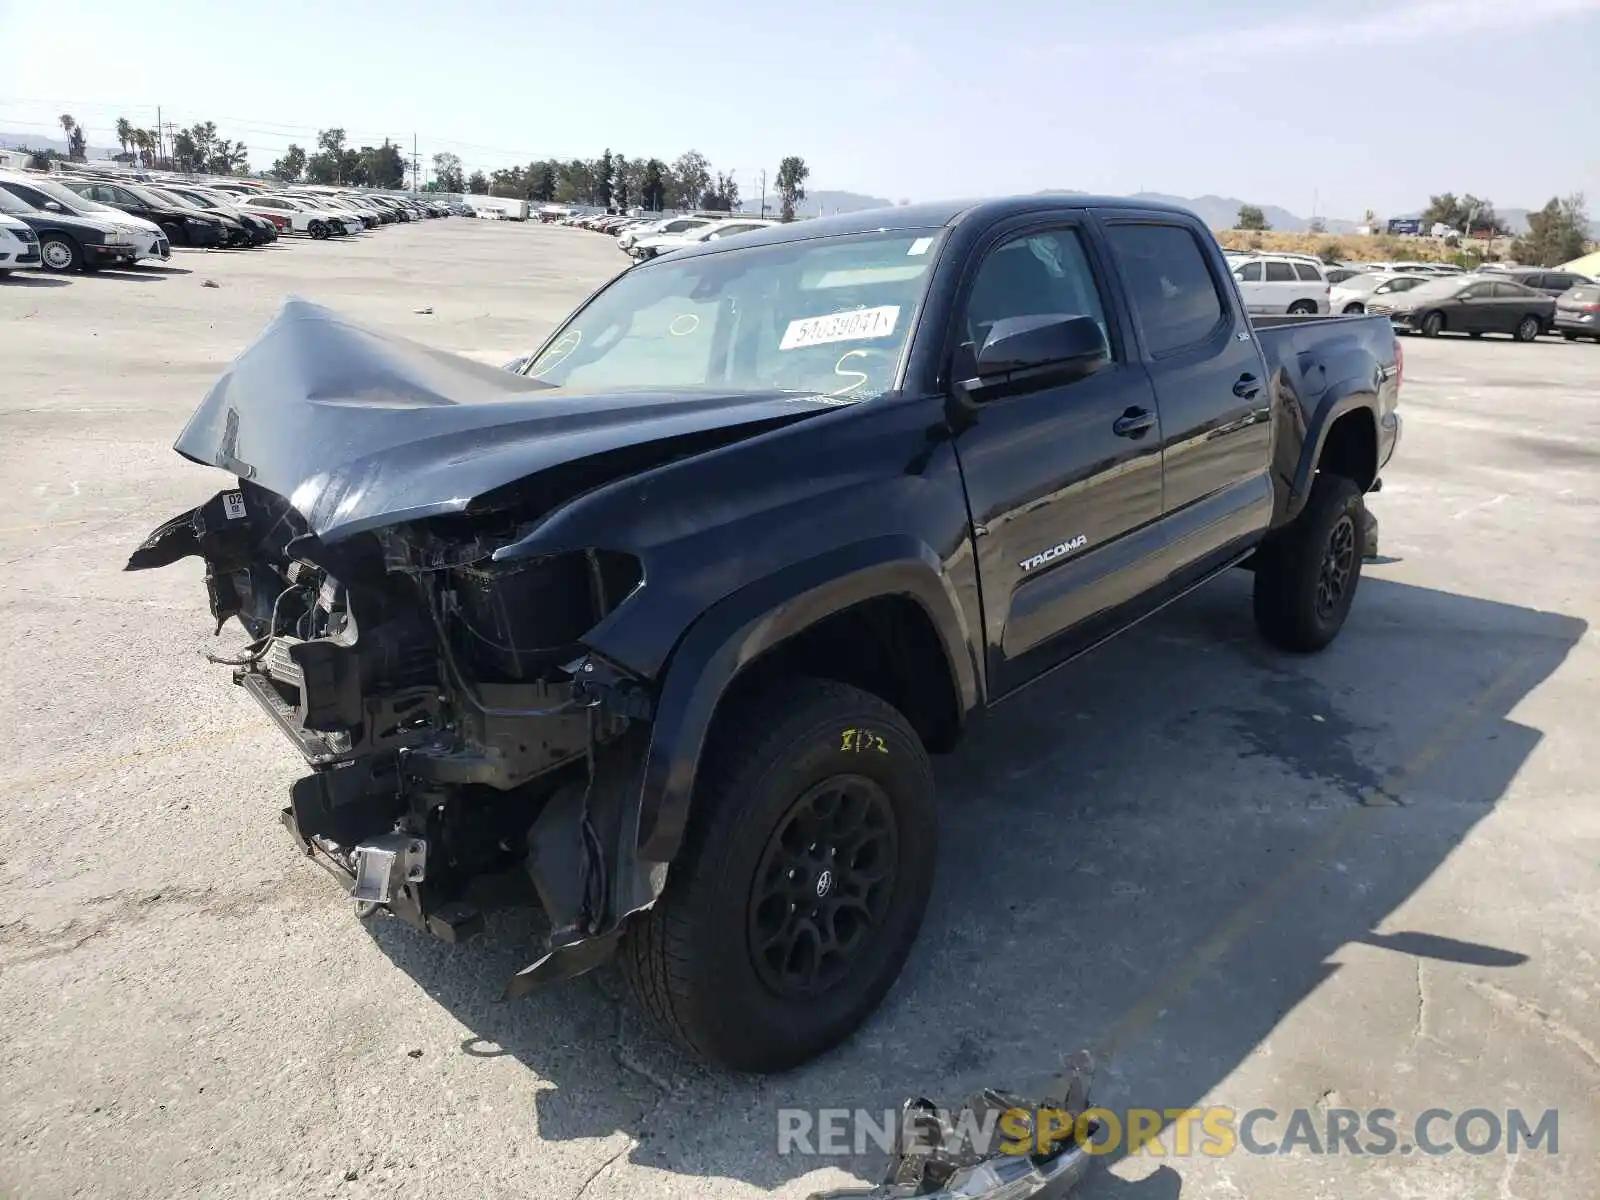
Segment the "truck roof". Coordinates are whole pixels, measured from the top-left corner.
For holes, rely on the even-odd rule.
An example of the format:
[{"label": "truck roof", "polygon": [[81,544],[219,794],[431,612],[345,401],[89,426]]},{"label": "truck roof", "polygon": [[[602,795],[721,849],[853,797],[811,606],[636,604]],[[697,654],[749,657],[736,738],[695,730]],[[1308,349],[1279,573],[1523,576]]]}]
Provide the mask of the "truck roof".
[{"label": "truck roof", "polygon": [[1118,208],[1196,216],[1189,210],[1176,205],[1140,199],[1070,193],[1041,193],[999,198],[936,201],[858,211],[776,225],[742,234],[734,246],[714,242],[673,252],[674,261],[703,253],[715,253],[721,250],[867,232],[941,228],[974,218],[993,220],[1064,208]]}]

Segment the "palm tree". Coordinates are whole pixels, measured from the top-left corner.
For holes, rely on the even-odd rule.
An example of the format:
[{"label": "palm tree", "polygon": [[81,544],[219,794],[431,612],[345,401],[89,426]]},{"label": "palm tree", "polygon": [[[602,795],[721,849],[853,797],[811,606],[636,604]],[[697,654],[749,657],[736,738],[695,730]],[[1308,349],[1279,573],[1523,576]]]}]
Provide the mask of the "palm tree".
[{"label": "palm tree", "polygon": [[140,165],[146,168],[153,166],[153,153],[155,141],[152,131],[137,128],[130,131],[130,142],[138,152]]},{"label": "palm tree", "polygon": [[123,153],[128,153],[133,143],[134,128],[126,118],[118,117],[116,124],[116,135]]}]

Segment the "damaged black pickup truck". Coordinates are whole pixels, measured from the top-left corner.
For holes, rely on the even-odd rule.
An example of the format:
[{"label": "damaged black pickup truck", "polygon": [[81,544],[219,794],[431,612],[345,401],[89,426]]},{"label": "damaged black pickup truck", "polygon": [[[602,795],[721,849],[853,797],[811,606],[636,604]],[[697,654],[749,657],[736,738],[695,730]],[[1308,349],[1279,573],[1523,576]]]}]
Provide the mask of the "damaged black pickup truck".
[{"label": "damaged black pickup truck", "polygon": [[1285,652],[1315,652],[1339,633],[1360,579],[1364,502],[1398,441],[1399,347],[1385,318],[1294,319],[1254,328],[1209,231],[1189,212],[1112,199],[1044,197],[911,207],[794,223],[678,252],[628,270],[595,293],[527,359],[498,370],[362,329],[294,300],[212,388],[175,443],[181,455],[237,477],[211,501],[162,525],[130,558],[130,570],[201,556],[216,627],[236,617],[250,640],[229,660],[234,676],[309,762],[282,816],[304,854],[338,876],[367,915],[384,910],[448,940],[478,932],[488,883],[520,880],[550,919],[548,953],[509,983],[511,996],[619,957],[642,1006],[694,1053],[726,1067],[767,1072],[797,1065],[845,1039],[878,1005],[907,960],[933,885],[937,826],[929,754],[950,751],[971,717],[1221,571],[1253,568],[1258,627]]}]

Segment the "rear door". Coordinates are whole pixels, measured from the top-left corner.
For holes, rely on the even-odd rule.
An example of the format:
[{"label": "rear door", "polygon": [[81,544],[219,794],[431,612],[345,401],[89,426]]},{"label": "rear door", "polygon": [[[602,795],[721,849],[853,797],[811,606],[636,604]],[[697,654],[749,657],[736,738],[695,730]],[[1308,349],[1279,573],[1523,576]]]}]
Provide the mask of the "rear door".
[{"label": "rear door", "polygon": [[1160,584],[1158,519],[1161,511],[1161,431],[1153,390],[1130,333],[1118,317],[1102,251],[1087,213],[1069,211],[1002,222],[977,248],[959,286],[949,354],[957,379],[996,319],[1046,314],[1091,316],[1102,326],[1113,361],[1100,372],[1067,384],[1053,384],[986,403],[955,439],[974,528],[993,695],[1003,695],[1132,619]]},{"label": "rear door", "polygon": [[1308,299],[1315,303],[1317,312],[1329,312],[1329,294],[1330,288],[1320,268],[1310,263],[1297,262],[1292,265],[1303,290],[1297,299]]},{"label": "rear door", "polygon": [[1301,289],[1292,264],[1286,261],[1268,260],[1265,264],[1265,280],[1266,306],[1262,311],[1275,314],[1285,313],[1293,302],[1300,297]]},{"label": "rear door", "polygon": [[1542,326],[1548,323],[1546,314],[1553,299],[1545,292],[1515,282],[1501,281],[1493,284],[1494,292],[1493,303],[1496,332],[1512,333],[1529,314],[1539,318]]},{"label": "rear door", "polygon": [[1270,474],[1272,443],[1272,390],[1247,316],[1239,310],[1210,232],[1199,222],[1170,214],[1137,215],[1118,209],[1097,213],[1135,323],[1139,349],[1157,396],[1163,444],[1163,548],[1168,574],[1175,586],[1183,586],[1236,557],[1270,524],[1273,495]]}]

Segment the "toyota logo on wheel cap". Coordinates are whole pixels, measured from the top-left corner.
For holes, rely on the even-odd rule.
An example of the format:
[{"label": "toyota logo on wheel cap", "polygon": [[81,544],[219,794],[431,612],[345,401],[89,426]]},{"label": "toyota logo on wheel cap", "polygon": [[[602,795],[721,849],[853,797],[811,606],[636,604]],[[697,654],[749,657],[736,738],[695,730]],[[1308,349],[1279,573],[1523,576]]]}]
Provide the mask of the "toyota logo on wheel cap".
[{"label": "toyota logo on wheel cap", "polygon": [[831,889],[833,881],[833,876],[830,869],[825,869],[818,875],[815,887],[816,895],[820,898],[826,896]]}]

